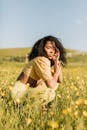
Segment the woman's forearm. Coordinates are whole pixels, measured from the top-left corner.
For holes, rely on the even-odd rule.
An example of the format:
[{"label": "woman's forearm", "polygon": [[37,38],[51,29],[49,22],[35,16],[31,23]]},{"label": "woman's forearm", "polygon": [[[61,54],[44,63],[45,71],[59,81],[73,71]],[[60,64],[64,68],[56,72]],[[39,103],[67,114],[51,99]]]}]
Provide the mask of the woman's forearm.
[{"label": "woman's forearm", "polygon": [[57,85],[58,77],[58,73],[55,73],[52,78],[53,79],[49,79],[45,81],[46,84],[48,88],[50,88],[55,89],[55,88]]},{"label": "woman's forearm", "polygon": [[54,72],[52,74],[52,79],[47,80],[46,83],[49,88],[55,88],[55,87],[57,84],[57,82],[62,82],[62,75],[61,66],[59,62],[58,61],[58,65],[57,62],[55,62],[54,67]]},{"label": "woman's forearm", "polygon": [[62,81],[62,71],[60,67],[60,71],[57,82],[61,83]]}]

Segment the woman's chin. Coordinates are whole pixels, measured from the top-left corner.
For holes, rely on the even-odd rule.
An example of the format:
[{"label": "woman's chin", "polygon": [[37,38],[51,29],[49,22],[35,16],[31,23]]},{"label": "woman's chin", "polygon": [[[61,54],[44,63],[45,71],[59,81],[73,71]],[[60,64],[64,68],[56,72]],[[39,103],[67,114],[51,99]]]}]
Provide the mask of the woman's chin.
[{"label": "woman's chin", "polygon": [[48,59],[52,60],[52,57],[50,56],[49,55]]}]

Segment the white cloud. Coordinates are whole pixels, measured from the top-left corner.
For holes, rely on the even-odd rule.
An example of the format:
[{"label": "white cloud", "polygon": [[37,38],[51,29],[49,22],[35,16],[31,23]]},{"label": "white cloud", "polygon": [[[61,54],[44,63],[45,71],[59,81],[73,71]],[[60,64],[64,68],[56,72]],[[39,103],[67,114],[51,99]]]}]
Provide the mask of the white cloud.
[{"label": "white cloud", "polygon": [[80,18],[75,20],[74,22],[77,24],[82,24],[87,23],[87,17],[83,17],[85,18]]}]

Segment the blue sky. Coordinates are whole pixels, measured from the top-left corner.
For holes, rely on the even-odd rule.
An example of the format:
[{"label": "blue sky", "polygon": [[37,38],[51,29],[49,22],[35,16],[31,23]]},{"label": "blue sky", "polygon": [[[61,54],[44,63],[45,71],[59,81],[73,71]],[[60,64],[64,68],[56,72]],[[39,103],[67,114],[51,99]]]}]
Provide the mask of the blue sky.
[{"label": "blue sky", "polygon": [[87,0],[0,0],[0,48],[5,48],[24,47],[32,47],[32,46],[38,39],[43,37],[47,35],[52,35],[57,37],[60,38],[65,48],[76,49],[84,51],[87,51],[87,4]]}]

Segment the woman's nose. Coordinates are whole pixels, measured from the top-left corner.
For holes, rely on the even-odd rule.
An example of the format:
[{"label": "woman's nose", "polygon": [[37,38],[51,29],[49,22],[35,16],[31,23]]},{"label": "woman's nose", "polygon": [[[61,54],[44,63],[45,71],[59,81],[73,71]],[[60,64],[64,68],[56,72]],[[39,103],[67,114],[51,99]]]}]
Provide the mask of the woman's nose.
[{"label": "woman's nose", "polygon": [[54,50],[52,49],[50,52],[54,54]]}]

